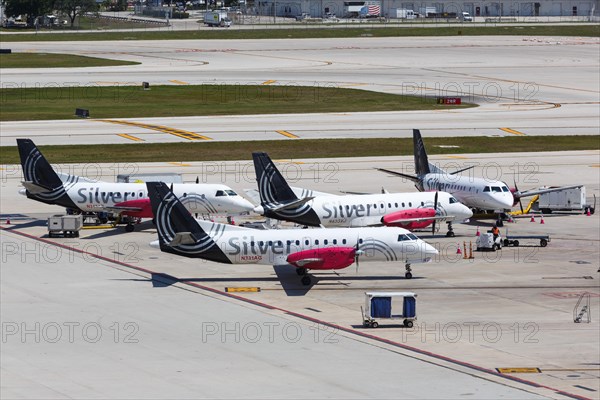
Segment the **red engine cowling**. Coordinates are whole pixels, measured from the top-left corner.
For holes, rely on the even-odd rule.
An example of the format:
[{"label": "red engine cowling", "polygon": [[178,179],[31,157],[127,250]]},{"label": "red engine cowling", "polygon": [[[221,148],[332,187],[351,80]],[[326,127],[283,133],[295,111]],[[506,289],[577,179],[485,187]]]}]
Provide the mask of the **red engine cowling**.
[{"label": "red engine cowling", "polygon": [[140,209],[138,210],[131,210],[123,209],[122,214],[133,217],[140,218],[153,218],[154,216],[152,212],[151,204],[149,198],[144,198],[142,199],[129,200],[115,204],[116,207],[121,207],[125,208]]},{"label": "red engine cowling", "polygon": [[391,226],[400,227],[411,230],[412,229],[417,229],[424,228],[432,224],[434,220],[412,221],[403,221],[418,218],[434,217],[436,213],[435,209],[431,208],[420,208],[418,209],[402,210],[385,215],[382,219],[382,223],[386,226]]},{"label": "red engine cowling", "polygon": [[329,270],[342,269],[347,267],[354,263],[356,251],[354,247],[329,247],[324,248],[305,250],[290,254],[287,258],[287,262],[294,266],[301,268],[324,270]]}]

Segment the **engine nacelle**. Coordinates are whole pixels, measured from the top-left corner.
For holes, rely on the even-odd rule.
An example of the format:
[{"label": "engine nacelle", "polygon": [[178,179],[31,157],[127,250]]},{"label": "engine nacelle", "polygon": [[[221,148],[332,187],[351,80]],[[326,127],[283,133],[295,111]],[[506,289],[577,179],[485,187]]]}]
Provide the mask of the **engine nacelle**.
[{"label": "engine nacelle", "polygon": [[123,210],[122,214],[133,217],[140,218],[152,218],[154,217],[151,206],[150,199],[148,198],[141,199],[129,200],[114,204],[116,207],[131,208],[140,209],[138,210]]},{"label": "engine nacelle", "polygon": [[410,230],[424,228],[432,224],[434,219],[417,221],[410,221],[413,219],[435,217],[436,213],[435,209],[431,208],[419,208],[417,209],[404,210],[391,213],[384,216],[381,221],[385,226],[400,227]]},{"label": "engine nacelle", "polygon": [[296,267],[301,268],[324,270],[329,270],[342,269],[348,267],[355,261],[356,249],[352,247],[329,247],[324,248],[305,250],[291,254],[287,258],[287,262]]}]

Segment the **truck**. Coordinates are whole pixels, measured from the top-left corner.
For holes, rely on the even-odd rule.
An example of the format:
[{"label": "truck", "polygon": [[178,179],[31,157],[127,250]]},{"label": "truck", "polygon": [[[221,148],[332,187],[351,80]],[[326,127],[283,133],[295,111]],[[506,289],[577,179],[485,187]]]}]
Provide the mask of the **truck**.
[{"label": "truck", "polygon": [[423,18],[433,18],[437,17],[437,11],[435,7],[424,7],[419,9],[419,16]]},{"label": "truck", "polygon": [[540,194],[537,205],[538,209],[544,214],[549,214],[555,211],[578,211],[593,214],[595,210],[595,197],[594,200],[594,204],[587,204],[585,185],[580,187],[572,188],[546,193]]},{"label": "truck", "polygon": [[208,26],[215,27],[231,27],[232,21],[228,16],[227,10],[213,10],[205,13],[204,18],[204,24]]},{"label": "truck", "polygon": [[413,10],[409,9],[396,9],[396,18],[401,19],[414,19],[417,17],[416,16]]}]

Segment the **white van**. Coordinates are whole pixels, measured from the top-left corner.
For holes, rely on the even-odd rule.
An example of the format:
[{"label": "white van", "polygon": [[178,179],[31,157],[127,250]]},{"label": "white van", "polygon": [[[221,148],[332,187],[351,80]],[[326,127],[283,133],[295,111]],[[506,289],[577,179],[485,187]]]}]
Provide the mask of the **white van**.
[{"label": "white van", "polygon": [[463,12],[459,15],[459,19],[462,21],[467,22],[472,22],[473,20],[472,16],[467,12]]}]

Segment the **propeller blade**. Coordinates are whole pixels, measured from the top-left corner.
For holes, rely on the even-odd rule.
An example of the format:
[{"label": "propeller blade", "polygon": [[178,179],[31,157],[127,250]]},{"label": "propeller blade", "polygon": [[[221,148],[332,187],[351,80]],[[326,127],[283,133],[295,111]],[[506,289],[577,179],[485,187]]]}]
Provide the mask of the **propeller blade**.
[{"label": "propeller blade", "polygon": [[[437,190],[434,197],[434,209],[436,212],[436,216],[438,213],[438,197],[439,193]],[[432,235],[436,234],[435,233],[436,224],[437,220],[435,218],[432,225]]]},{"label": "propeller blade", "polygon": [[519,202],[519,203],[521,214],[525,213],[524,212],[523,206],[521,200],[520,192],[517,186],[515,177],[513,177],[514,187],[515,187],[515,191],[513,194],[513,196],[514,200],[518,200]]},{"label": "propeller blade", "polygon": [[358,236],[357,239],[355,247],[355,256],[356,269],[355,273],[358,274],[359,264],[359,258],[360,254],[359,245],[360,238]]},{"label": "propeller blade", "polygon": [[199,184],[199,176],[198,175],[195,182],[197,183],[195,184]]}]

